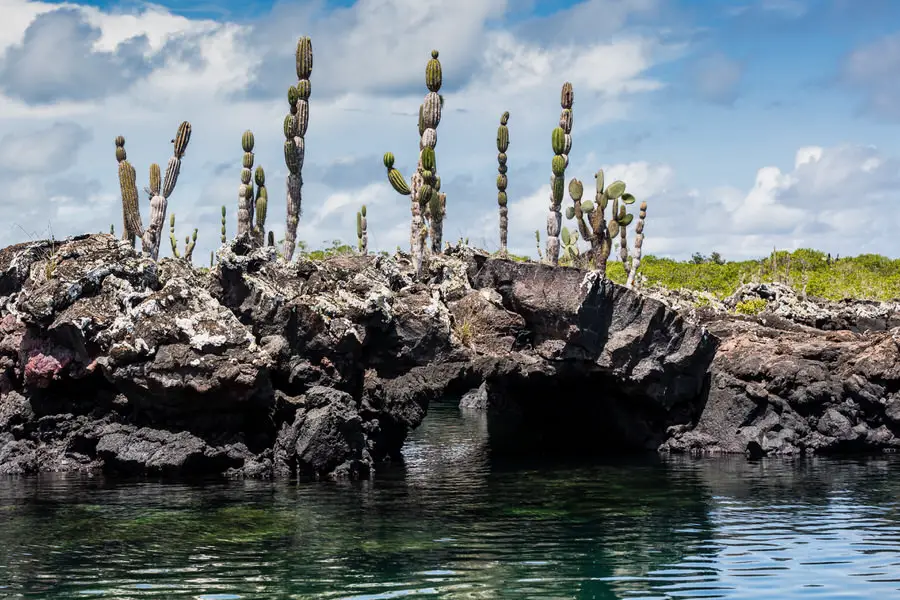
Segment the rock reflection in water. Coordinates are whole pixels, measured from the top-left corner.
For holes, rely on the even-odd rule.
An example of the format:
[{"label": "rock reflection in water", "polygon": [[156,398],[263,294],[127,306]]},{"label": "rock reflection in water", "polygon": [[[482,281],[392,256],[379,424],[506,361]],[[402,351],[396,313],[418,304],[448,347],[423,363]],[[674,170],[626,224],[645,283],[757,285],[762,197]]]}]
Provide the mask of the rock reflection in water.
[{"label": "rock reflection in water", "polygon": [[782,599],[841,597],[890,598],[900,589],[900,461],[893,457],[858,460],[748,461],[742,458],[706,459],[639,457],[582,464],[492,457],[485,418],[436,405],[405,451],[405,462],[368,482],[293,484],[283,482],[171,483],[54,477],[0,479],[0,598],[334,598],[364,600],[388,598],[723,598]]}]

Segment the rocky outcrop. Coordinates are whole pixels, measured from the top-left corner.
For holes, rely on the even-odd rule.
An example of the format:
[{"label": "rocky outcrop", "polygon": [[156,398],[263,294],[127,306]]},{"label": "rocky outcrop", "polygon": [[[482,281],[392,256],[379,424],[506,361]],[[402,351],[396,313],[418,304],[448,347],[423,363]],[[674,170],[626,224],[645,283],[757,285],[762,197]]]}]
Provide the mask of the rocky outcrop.
[{"label": "rocky outcrop", "polygon": [[[689,293],[653,290],[637,293],[576,269],[495,259],[461,246],[431,258],[425,278],[415,282],[407,256],[348,256],[280,263],[271,248],[255,248],[243,237],[220,249],[215,269],[195,269],[178,260],[149,261],[112,235],[87,235],[59,242],[23,244],[0,250],[0,473],[95,470],[116,474],[217,474],[235,477],[368,477],[386,461],[400,460],[407,433],[422,422],[432,401],[448,400],[485,411],[492,452],[581,453],[661,450],[665,452],[779,454],[890,450],[900,447],[900,362],[892,307],[873,303],[823,303],[799,297],[784,286],[745,286],[723,303]],[[765,300],[756,316],[734,313],[750,299]]]},{"label": "rocky outcrop", "polygon": [[[751,456],[849,452],[879,452],[900,450],[900,332],[892,325],[894,317],[891,303],[855,302],[830,303],[799,298],[789,287],[777,284],[744,286],[724,303],[726,309],[711,310],[708,305],[693,316],[721,341],[710,371],[710,381],[698,419],[672,427],[662,451],[701,453],[745,453]],[[728,315],[726,307],[754,298],[767,300],[765,308],[756,316]]]},{"label": "rocky outcrop", "polygon": [[317,262],[302,259],[287,265],[276,260],[271,248],[255,249],[243,238],[220,250],[214,270],[193,269],[180,260],[144,260],[127,244],[108,235],[89,235],[58,242],[25,244],[0,250],[0,474],[101,469],[118,474],[224,474],[232,476],[366,477],[384,461],[399,459],[406,434],[423,420],[432,401],[482,390],[488,412],[512,415],[498,422],[521,424],[547,452],[557,446],[654,448],[664,441],[667,428],[695,417],[696,403],[717,343],[702,327],[688,323],[658,301],[586,276],[581,271],[492,259],[460,247],[432,259],[425,280],[413,281],[406,257],[343,256]]}]

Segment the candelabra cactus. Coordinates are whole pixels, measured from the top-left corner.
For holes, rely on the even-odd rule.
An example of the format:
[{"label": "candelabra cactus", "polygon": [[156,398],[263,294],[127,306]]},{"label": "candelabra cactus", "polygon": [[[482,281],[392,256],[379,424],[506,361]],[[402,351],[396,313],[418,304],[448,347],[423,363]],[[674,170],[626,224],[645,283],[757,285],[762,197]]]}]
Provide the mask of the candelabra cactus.
[{"label": "candelabra cactus", "polygon": [[500,251],[502,255],[507,255],[508,219],[508,209],[507,207],[508,199],[506,191],[508,181],[507,178],[507,156],[506,152],[509,144],[509,134],[507,125],[509,117],[509,112],[504,112],[501,118],[497,133],[498,167],[497,185],[498,191],[499,221],[500,243]]},{"label": "candelabra cactus", "polygon": [[184,121],[179,126],[175,137],[172,141],[174,148],[173,156],[168,161],[164,180],[161,186],[161,174],[159,164],[153,163],[150,168],[150,186],[146,190],[150,195],[150,220],[146,230],[143,226],[141,215],[134,167],[129,163],[124,146],[125,140],[123,136],[117,136],[115,140],[120,187],[122,197],[124,229],[123,239],[129,240],[133,247],[136,237],[141,237],[143,253],[156,260],[158,256],[162,230],[164,223],[168,199],[174,190],[180,170],[181,162],[190,139],[191,127],[190,122]]},{"label": "candelabra cactus", "polygon": [[562,109],[558,127],[553,130],[551,138],[553,152],[550,201],[550,210],[547,220],[547,255],[552,265],[557,265],[559,256],[559,238],[561,223],[561,205],[564,193],[565,183],[565,170],[568,164],[568,156],[572,145],[571,132],[573,120],[572,109],[574,98],[572,83],[567,82],[562,86],[561,97],[561,105]]},{"label": "candelabra cactus", "polygon": [[305,156],[305,135],[309,122],[309,99],[311,91],[310,78],[313,66],[313,55],[310,37],[304,36],[298,40],[296,52],[296,72],[298,79],[297,85],[289,87],[288,98],[290,110],[284,121],[284,133],[285,137],[284,150],[285,161],[289,171],[287,178],[287,214],[283,256],[286,261],[291,262],[296,244],[296,233],[301,212],[302,168]]},{"label": "candelabra cactus", "polygon": [[[195,247],[198,234],[198,231],[195,227],[192,236],[185,236],[185,248],[183,258],[188,262],[191,262],[192,258],[192,253]],[[177,244],[177,240],[175,232],[175,215],[173,212],[170,216],[170,242],[173,256],[178,259],[183,257],[178,252]]]},{"label": "candelabra cactus", "polygon": [[[619,237],[627,242],[626,228],[633,221],[633,216],[627,213],[624,205],[635,203],[634,196],[625,193],[626,185],[623,181],[615,181],[604,189],[605,179],[602,168],[595,176],[597,189],[594,202],[588,201],[582,202],[583,184],[575,178],[570,182],[569,192],[574,204],[566,209],[567,219],[575,219],[582,237],[590,242],[596,270],[605,276],[607,263],[611,250],[611,243],[614,238]],[[607,223],[604,213],[611,199],[613,202],[611,218]],[[618,205],[621,198],[623,205]]]},{"label": "candelabra cactus", "polygon": [[255,223],[253,226],[254,237],[257,243],[261,246],[265,243],[265,228],[267,213],[267,190],[265,184],[265,174],[262,166],[257,166],[254,175],[254,180],[256,184],[255,213]]},{"label": "candelabra cactus", "polygon": [[436,129],[441,119],[442,100],[438,92],[442,84],[442,74],[438,50],[433,50],[431,59],[426,65],[426,85],[429,90],[419,111],[420,152],[417,167],[408,185],[400,172],[394,168],[394,154],[387,152],[383,159],[389,181],[394,189],[400,194],[411,198],[411,219],[410,242],[412,259],[416,277],[420,277],[423,272],[428,231],[422,218],[430,211],[433,246],[440,252],[440,237],[442,233],[442,223],[445,211],[445,197],[439,192],[440,180],[436,174],[436,162],[434,149],[436,145]]},{"label": "candelabra cactus", "polygon": [[365,205],[362,205],[361,210],[357,212],[356,224],[358,241],[358,248],[360,253],[367,254],[367,245],[368,241],[367,226],[367,209]]},{"label": "candelabra cactus", "polygon": [[241,142],[244,154],[243,155],[238,194],[237,235],[240,236],[251,232],[252,228],[254,194],[253,196],[252,171],[254,160],[253,150],[255,143],[253,132],[247,129],[242,135]]},{"label": "candelabra cactus", "polygon": [[642,253],[642,245],[644,237],[643,233],[646,215],[647,203],[643,200],[639,207],[639,213],[637,222],[635,228],[635,240],[633,256],[633,260],[626,281],[626,287],[635,287],[636,274],[640,265]]}]

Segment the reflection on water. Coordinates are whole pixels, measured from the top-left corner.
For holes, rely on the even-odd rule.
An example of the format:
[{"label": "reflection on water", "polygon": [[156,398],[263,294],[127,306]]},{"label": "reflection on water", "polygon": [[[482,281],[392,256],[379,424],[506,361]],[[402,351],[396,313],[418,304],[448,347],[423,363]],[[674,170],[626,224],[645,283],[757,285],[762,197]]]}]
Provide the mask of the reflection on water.
[{"label": "reflection on water", "polygon": [[887,599],[900,596],[900,456],[858,460],[748,461],[744,459],[631,459],[600,464],[502,463],[490,457],[484,421],[446,407],[430,414],[405,451],[407,464],[370,482],[305,484],[240,482],[197,484],[144,482],[112,483],[98,478],[56,477],[0,479],[0,598],[326,598],[364,600],[396,598],[561,598],[597,599],[726,598],[732,599],[859,598]]}]

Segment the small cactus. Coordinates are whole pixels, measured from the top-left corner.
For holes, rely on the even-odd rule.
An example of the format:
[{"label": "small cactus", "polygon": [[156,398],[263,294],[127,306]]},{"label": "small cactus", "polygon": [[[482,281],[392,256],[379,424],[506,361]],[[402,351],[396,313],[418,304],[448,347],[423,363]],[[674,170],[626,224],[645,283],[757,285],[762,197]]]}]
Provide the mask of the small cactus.
[{"label": "small cactus", "polygon": [[552,165],[550,204],[550,210],[547,220],[547,257],[552,265],[558,265],[560,248],[559,241],[562,214],[560,210],[564,192],[565,182],[565,170],[568,163],[568,155],[571,149],[572,109],[574,98],[572,83],[566,82],[562,88],[560,101],[562,110],[558,126],[552,131],[551,144],[554,154]]},{"label": "small cactus", "polygon": [[498,190],[499,221],[500,243],[500,253],[505,256],[507,252],[508,226],[508,198],[506,190],[508,182],[507,175],[507,151],[509,143],[509,133],[507,124],[509,117],[509,112],[504,112],[500,119],[500,123],[497,134],[498,168],[497,186]]},{"label": "small cactus", "polygon": [[561,228],[562,255],[561,264],[565,264],[569,266],[577,266],[576,264],[580,254],[577,243],[580,236],[577,231],[571,232],[565,227]]},{"label": "small cactus", "polygon": [[541,247],[540,232],[539,230],[535,230],[535,236],[537,251],[538,258],[539,262],[543,262],[543,256]]},{"label": "small cactus", "polygon": [[265,228],[267,213],[267,190],[265,186],[265,174],[262,166],[257,166],[254,176],[254,180],[257,188],[255,203],[255,223],[253,227],[254,237],[259,245],[262,246],[265,240]]},{"label": "small cactus", "polygon": [[367,226],[367,220],[366,216],[367,212],[366,206],[362,205],[361,210],[357,214],[357,218],[356,225],[357,229],[358,245],[359,252],[365,256],[367,253],[367,245],[368,241]]},{"label": "small cactus", "polygon": [[305,135],[309,122],[309,99],[311,91],[310,78],[313,67],[313,52],[310,38],[305,36],[298,40],[295,58],[296,74],[298,78],[298,84],[288,89],[288,101],[291,109],[284,122],[284,132],[285,138],[284,149],[285,161],[289,171],[287,178],[287,216],[283,255],[284,260],[288,262],[292,260],[296,243],[296,235],[302,204],[302,180],[301,173],[305,156]]},{"label": "small cactus", "polygon": [[635,228],[635,239],[632,263],[626,281],[626,287],[635,287],[636,275],[640,265],[642,253],[642,245],[644,237],[643,233],[647,208],[647,203],[643,200],[639,207],[639,213],[637,222]]},{"label": "small cactus", "polygon": [[[198,231],[195,227],[192,236],[185,236],[185,248],[183,257],[186,262],[190,263],[192,259],[192,254],[196,244],[198,233]],[[170,216],[170,242],[173,256],[177,259],[183,258],[178,251],[177,244],[177,240],[175,232],[175,215],[173,212]]]},{"label": "small cactus", "polygon": [[221,211],[221,244],[224,245],[227,243],[226,230],[226,206],[222,204]]}]

